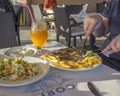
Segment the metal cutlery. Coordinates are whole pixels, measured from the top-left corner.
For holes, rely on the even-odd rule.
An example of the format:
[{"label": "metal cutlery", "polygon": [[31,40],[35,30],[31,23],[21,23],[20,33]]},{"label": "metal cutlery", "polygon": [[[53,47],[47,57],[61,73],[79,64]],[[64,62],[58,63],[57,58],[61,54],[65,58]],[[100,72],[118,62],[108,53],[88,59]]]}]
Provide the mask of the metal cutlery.
[{"label": "metal cutlery", "polygon": [[103,96],[103,95],[100,91],[95,85],[94,83],[90,82],[87,83],[88,87],[92,93],[96,96]]},{"label": "metal cutlery", "polygon": [[80,54],[83,54],[84,48],[87,41],[87,39],[86,37],[82,45],[80,50]]}]

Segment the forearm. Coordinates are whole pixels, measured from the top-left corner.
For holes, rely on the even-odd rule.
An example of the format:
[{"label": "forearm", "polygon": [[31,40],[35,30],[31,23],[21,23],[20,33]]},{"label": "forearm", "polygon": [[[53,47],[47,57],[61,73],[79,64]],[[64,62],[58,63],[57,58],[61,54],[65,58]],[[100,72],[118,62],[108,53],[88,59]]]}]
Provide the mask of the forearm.
[{"label": "forearm", "polygon": [[103,36],[104,34],[105,36],[108,32],[109,34],[109,22],[108,18],[104,17],[105,16],[100,15],[103,21],[104,27],[105,28]]}]

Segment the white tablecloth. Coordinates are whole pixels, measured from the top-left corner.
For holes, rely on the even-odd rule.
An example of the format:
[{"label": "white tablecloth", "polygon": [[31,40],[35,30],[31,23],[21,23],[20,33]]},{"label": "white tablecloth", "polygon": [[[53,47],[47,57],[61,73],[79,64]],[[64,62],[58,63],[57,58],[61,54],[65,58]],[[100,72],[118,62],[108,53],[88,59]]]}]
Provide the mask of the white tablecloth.
[{"label": "white tablecloth", "polygon": [[[87,86],[87,82],[90,81],[94,82],[96,85],[100,90],[103,94],[105,96],[120,96],[120,74],[119,72],[112,69],[102,64],[102,65],[95,69],[87,71],[70,71],[62,70],[51,67],[49,73],[42,79],[35,83],[19,87],[0,87],[0,96],[94,96],[89,90]],[[62,46],[58,43],[50,43],[50,45],[44,46],[44,48],[52,50],[58,49],[63,47],[64,48],[66,46]]]}]

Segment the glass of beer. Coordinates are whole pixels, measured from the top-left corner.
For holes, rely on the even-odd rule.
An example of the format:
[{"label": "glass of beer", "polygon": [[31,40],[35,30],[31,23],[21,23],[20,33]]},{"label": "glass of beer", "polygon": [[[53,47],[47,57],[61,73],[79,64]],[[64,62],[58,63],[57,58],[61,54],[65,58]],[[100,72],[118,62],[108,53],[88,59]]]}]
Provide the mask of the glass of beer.
[{"label": "glass of beer", "polygon": [[30,32],[30,36],[33,43],[37,48],[38,52],[37,51],[37,55],[41,55],[41,50],[42,52],[41,48],[45,43],[47,40],[48,35],[47,31],[47,27],[46,23],[42,20],[35,19],[37,20],[33,21],[31,27]]}]

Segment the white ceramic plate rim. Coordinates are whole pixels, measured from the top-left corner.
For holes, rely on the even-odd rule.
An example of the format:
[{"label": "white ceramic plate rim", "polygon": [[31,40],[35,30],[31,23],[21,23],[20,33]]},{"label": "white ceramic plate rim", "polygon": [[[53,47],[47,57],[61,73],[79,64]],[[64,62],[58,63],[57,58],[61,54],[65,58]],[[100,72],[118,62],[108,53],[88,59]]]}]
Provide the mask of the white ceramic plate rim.
[{"label": "white ceramic plate rim", "polygon": [[56,68],[68,71],[86,71],[95,69],[100,66],[103,64],[96,64],[92,66],[94,67],[84,68],[78,68],[74,69],[70,68],[65,68],[57,66],[54,65],[49,63],[50,65],[51,66],[55,68]]},{"label": "white ceramic plate rim", "polygon": [[[24,81],[16,82],[9,82],[1,80],[0,81],[0,86],[9,87],[14,87],[26,85],[30,84],[42,79],[42,78],[46,76],[49,71],[49,67],[50,68],[48,63],[45,63],[47,62],[42,60],[42,59],[34,57],[27,56],[23,58],[25,60],[31,63],[36,62],[44,62],[39,64],[42,66],[46,66],[46,70],[44,69],[42,69],[42,73],[39,75],[30,79]],[[44,72],[43,73],[43,71],[44,71]]]}]

